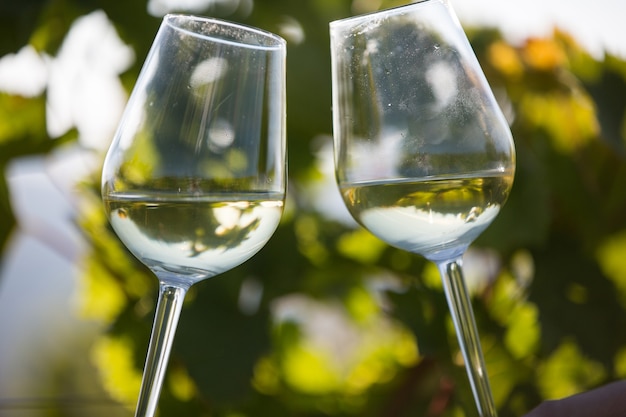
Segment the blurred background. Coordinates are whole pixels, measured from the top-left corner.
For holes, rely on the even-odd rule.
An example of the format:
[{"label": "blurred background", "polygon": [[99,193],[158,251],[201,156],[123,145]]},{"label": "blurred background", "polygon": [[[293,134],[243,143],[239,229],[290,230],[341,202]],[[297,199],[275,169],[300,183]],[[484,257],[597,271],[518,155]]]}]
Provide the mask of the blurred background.
[{"label": "blurred background", "polygon": [[[475,409],[436,269],[421,258],[387,246],[354,224],[340,202],[332,172],[330,74],[328,24],[331,20],[407,3],[383,0],[0,0],[0,417],[69,416],[131,416],[136,399],[153,316],[158,281],[124,249],[107,225],[99,195],[101,161],[163,14],[175,11],[219,17],[276,32],[288,40],[288,127],[290,184],[287,210],[276,234],[259,254],[236,269],[193,287],[183,311],[160,405],[160,416],[262,417],[267,416],[428,416],[475,416]],[[622,22],[626,5],[612,0],[596,0],[592,7],[583,0],[452,0],[513,132],[519,158],[513,193],[497,220],[471,248],[464,261],[495,399],[501,416],[520,416],[543,400],[565,397],[626,376],[626,31]]]}]

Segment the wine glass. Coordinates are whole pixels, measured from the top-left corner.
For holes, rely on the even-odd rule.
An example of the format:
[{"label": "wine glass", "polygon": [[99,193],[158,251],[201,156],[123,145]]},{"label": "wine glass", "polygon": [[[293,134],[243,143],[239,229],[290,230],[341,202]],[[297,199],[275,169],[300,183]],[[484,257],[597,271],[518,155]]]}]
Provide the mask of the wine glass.
[{"label": "wine glass", "polygon": [[497,104],[462,28],[447,0],[423,0],[408,5],[330,22],[331,45],[333,122],[336,179],[346,207],[360,224],[388,244],[423,256],[438,266],[473,392],[480,416],[497,416],[495,410],[470,300],[463,278],[462,257],[467,248],[495,218],[507,198],[512,185],[515,167],[514,145],[508,124]]},{"label": "wine glass", "polygon": [[275,231],[282,213],[286,189],[286,135],[285,72],[286,44],[280,36],[254,28],[215,19],[172,14],[164,17],[128,102],[115,137],[105,159],[102,176],[102,196],[110,223],[124,245],[155,274],[159,281],[159,297],[135,416],[154,416],[159,395],[185,294],[191,285],[238,266],[259,251]]}]

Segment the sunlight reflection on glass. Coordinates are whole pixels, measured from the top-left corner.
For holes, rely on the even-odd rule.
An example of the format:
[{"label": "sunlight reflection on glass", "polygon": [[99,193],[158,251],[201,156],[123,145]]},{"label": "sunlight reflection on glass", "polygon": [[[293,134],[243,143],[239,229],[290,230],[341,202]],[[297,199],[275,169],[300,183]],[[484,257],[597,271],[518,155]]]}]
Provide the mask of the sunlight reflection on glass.
[{"label": "sunlight reflection on glass", "polygon": [[192,73],[190,80],[190,86],[195,89],[207,84],[213,83],[223,77],[228,70],[228,62],[226,59],[219,57],[211,57],[198,64]]}]

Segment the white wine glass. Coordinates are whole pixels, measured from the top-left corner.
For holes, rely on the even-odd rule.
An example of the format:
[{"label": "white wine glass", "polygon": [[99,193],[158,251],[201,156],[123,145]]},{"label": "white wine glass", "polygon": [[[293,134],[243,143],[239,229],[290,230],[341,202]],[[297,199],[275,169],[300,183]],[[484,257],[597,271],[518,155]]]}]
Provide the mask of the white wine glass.
[{"label": "white wine glass", "polygon": [[408,5],[330,22],[331,45],[333,122],[336,179],[346,206],[360,224],[388,244],[421,255],[438,266],[479,414],[483,417],[497,416],[493,400],[471,304],[462,273],[462,257],[468,247],[491,223],[505,202],[512,186],[515,167],[515,150],[509,127],[498,105],[460,24],[447,0],[423,0]]},{"label": "white wine glass", "polygon": [[102,196],[110,223],[123,244],[157,276],[159,283],[159,297],[135,416],[154,416],[185,294],[191,285],[236,267],[257,253],[272,236],[281,218],[286,190],[286,123],[285,78],[286,42],[278,36],[263,30],[215,19],[172,14],[164,17],[128,102],[115,137],[105,159],[102,176]]}]

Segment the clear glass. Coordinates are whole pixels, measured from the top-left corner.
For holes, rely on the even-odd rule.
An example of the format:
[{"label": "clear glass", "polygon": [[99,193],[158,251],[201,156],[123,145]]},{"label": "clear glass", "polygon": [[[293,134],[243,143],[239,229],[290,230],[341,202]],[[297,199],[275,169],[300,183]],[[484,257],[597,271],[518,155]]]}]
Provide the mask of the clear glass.
[{"label": "clear glass", "polygon": [[105,159],[102,176],[102,195],[109,221],[120,239],[134,255],[152,270],[159,280],[160,293],[135,416],[154,416],[159,395],[185,294],[191,285],[238,266],[259,251],[274,233],[282,214],[286,188],[286,124],[285,75],[286,43],[282,38],[261,30],[219,20],[179,15],[166,15],[163,20],[129,100],[115,137]]},{"label": "clear glass", "polygon": [[470,301],[462,274],[462,257],[467,248],[494,219],[507,198],[512,185],[515,167],[515,149],[508,124],[499,108],[464,32],[450,5],[444,0],[424,0],[408,5],[330,23],[336,179],[346,206],[361,225],[386,242],[401,249],[419,254],[438,265],[480,416],[496,416],[495,409]]}]

